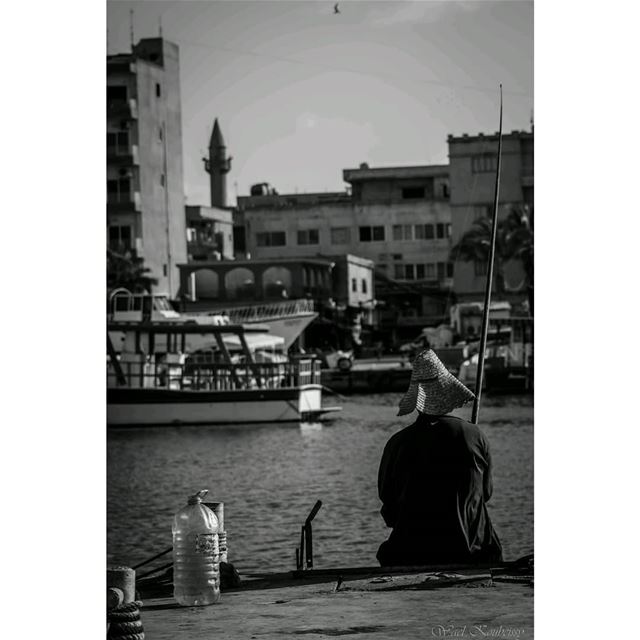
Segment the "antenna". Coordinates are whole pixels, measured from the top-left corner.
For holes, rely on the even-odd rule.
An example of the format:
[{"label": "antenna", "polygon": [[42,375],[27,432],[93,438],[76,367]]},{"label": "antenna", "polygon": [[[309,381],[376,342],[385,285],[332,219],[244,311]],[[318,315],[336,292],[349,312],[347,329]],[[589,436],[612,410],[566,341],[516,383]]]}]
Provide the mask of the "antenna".
[{"label": "antenna", "polygon": [[131,49],[133,52],[134,42],[134,10],[130,8],[130,41]]}]

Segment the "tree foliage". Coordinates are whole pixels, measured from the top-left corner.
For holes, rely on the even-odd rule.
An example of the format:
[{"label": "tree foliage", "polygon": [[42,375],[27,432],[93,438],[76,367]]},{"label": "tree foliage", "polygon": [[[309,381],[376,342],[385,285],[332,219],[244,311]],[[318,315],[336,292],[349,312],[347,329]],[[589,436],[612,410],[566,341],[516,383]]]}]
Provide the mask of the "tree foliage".
[{"label": "tree foliage", "polygon": [[[498,223],[494,267],[496,291],[501,294],[505,293],[504,267],[507,262],[515,260],[521,262],[525,275],[525,285],[527,289],[530,311],[533,315],[533,277],[534,273],[533,246],[534,239],[529,208],[525,206],[518,206],[511,209],[506,217]],[[490,253],[492,220],[488,218],[479,218],[452,248],[450,254],[450,261],[460,260],[468,262],[488,263]]]},{"label": "tree foliage", "polygon": [[151,287],[157,284],[157,279],[150,276],[150,269],[144,266],[144,260],[129,253],[125,254],[119,254],[107,249],[107,287],[108,291],[112,291],[118,288],[125,288],[134,293],[138,293],[151,292]]}]

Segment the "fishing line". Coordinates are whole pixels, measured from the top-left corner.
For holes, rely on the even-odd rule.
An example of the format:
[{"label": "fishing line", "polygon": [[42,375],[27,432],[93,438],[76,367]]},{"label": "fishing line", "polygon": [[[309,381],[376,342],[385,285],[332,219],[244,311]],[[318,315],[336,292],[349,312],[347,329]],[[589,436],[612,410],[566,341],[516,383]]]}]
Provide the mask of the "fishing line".
[{"label": "fishing line", "polygon": [[[495,88],[482,87],[471,85],[454,84],[438,80],[416,79],[415,77],[376,73],[345,67],[336,67],[319,63],[301,60],[245,49],[240,49],[181,39],[175,39],[174,42],[183,46],[192,47],[199,47],[212,50],[224,51],[241,55],[245,55],[305,66],[314,67],[322,70],[347,73],[395,81],[401,78],[419,83],[440,86],[444,88],[457,89],[490,94],[494,92]],[[504,94],[525,98],[531,98],[532,94],[528,92],[509,91]]]}]

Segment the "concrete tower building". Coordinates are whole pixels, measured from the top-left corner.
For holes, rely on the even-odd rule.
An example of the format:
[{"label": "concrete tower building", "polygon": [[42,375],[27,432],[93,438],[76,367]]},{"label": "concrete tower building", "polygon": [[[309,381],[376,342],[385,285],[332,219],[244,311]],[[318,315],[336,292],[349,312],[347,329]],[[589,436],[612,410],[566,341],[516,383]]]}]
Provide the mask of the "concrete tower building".
[{"label": "concrete tower building", "polygon": [[226,175],[231,170],[231,157],[227,158],[226,147],[217,118],[216,117],[210,140],[209,147],[209,158],[204,158],[205,168],[210,175],[211,207],[225,208],[227,204]]},{"label": "concrete tower building", "polygon": [[131,53],[107,56],[107,219],[109,248],[114,252],[141,257],[157,282],[156,289],[173,297],[178,296],[179,276],[177,264],[187,262],[182,148],[181,111],[178,46],[161,38],[141,39]]}]

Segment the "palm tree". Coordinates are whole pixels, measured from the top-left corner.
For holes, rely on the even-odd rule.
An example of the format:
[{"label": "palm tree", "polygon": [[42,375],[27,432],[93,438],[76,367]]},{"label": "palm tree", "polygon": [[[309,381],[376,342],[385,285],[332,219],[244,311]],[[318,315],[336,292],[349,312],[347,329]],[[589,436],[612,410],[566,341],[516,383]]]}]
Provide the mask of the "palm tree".
[{"label": "palm tree", "polygon": [[[505,283],[504,271],[506,263],[513,260],[519,261],[523,267],[528,298],[530,313],[533,317],[533,232],[529,208],[525,205],[512,207],[506,218],[498,222],[494,267],[496,291],[500,294],[504,294],[506,288]],[[488,263],[490,251],[492,223],[491,219],[484,217],[475,221],[469,230],[463,234],[458,243],[452,247],[450,254],[450,261],[461,260],[465,262],[473,262]]]},{"label": "palm tree", "polygon": [[108,291],[112,291],[118,288],[125,288],[134,293],[142,293],[151,291],[151,287],[157,284],[157,279],[149,275],[150,269],[144,266],[144,260],[129,253],[123,255],[107,249],[107,287]]}]

